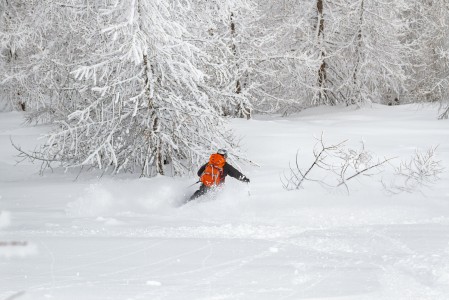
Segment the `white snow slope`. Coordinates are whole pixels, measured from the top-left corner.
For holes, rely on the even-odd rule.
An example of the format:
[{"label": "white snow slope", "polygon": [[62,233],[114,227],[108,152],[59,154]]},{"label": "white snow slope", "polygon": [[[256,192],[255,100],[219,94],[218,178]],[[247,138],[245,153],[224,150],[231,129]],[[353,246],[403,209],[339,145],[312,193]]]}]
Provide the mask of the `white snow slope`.
[{"label": "white snow slope", "polygon": [[[47,126],[23,126],[23,114],[0,112],[0,300],[51,299],[284,299],[395,299],[449,299],[449,122],[436,120],[436,107],[415,105],[390,107],[376,105],[361,109],[339,107],[308,110],[289,118],[257,117],[253,120],[232,120],[231,125],[242,139],[241,145],[249,158],[261,167],[234,162],[251,180],[250,191],[247,185],[229,177],[226,187],[213,197],[206,197],[179,207],[180,201],[195,190],[187,187],[196,181],[196,177],[176,179],[161,176],[153,179],[140,179],[134,175],[104,176],[100,178],[97,173],[84,173],[76,180],[78,172],[57,169],[38,175],[39,166],[26,162],[16,165],[16,153],[9,141],[10,137],[25,149],[32,149],[42,141],[37,138],[47,131]],[[349,140],[346,145],[357,148],[363,140],[366,149],[380,157],[398,157],[393,164],[410,158],[415,150],[438,146],[436,153],[446,169],[437,183],[411,193],[387,194],[380,181],[388,182],[388,171],[370,177],[360,176],[349,183],[349,195],[345,188],[327,189],[315,182],[306,182],[302,190],[284,191],[279,177],[295,162],[296,151],[300,149],[300,166],[310,166],[315,137],[323,132],[327,143]]]}]

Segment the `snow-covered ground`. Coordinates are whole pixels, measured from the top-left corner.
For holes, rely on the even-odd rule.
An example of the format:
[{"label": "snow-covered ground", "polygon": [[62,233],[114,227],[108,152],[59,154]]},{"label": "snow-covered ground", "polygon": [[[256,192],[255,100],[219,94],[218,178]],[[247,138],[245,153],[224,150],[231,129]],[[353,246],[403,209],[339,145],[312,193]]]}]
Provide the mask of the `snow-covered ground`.
[{"label": "snow-covered ground", "polygon": [[[15,166],[15,151],[9,141],[10,137],[25,149],[32,149],[41,142],[37,137],[49,129],[45,126],[23,126],[23,114],[0,112],[0,299],[124,299],[339,299],[369,300],[392,299],[449,299],[449,121],[436,121],[436,107],[415,105],[391,107],[377,105],[358,110],[342,107],[311,109],[289,118],[257,117],[253,120],[232,120],[231,125],[242,139],[241,146],[249,158],[261,167],[235,162],[251,180],[250,186],[229,178],[226,187],[212,198],[199,199],[180,207],[180,201],[195,190],[190,186],[197,178],[168,178],[140,179],[134,175],[125,174],[113,177],[96,173],[86,173],[77,178],[78,172],[57,169],[38,175],[39,166],[26,162]],[[366,149],[379,157],[398,157],[395,163],[410,158],[416,150],[437,146],[437,155],[446,169],[437,184],[413,193],[387,194],[379,180],[390,181],[387,171],[369,178],[362,176],[349,184],[349,195],[345,188],[327,189],[313,182],[306,182],[302,190],[284,191],[280,179],[300,149],[300,166],[310,166],[315,137],[323,133],[328,144],[348,140],[347,145],[357,149],[363,140]]]}]

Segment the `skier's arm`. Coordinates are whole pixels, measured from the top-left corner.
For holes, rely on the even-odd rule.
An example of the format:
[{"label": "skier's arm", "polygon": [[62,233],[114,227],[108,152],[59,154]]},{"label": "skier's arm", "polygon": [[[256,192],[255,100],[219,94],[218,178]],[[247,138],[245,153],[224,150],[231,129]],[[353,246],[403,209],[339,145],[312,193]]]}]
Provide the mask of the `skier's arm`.
[{"label": "skier's arm", "polygon": [[200,177],[204,171],[207,165],[207,163],[205,164],[198,170],[197,175]]},{"label": "skier's arm", "polygon": [[226,174],[232,177],[244,182],[248,182],[250,181],[249,178],[248,178],[236,169],[231,165],[226,163],[224,167],[224,170]]}]

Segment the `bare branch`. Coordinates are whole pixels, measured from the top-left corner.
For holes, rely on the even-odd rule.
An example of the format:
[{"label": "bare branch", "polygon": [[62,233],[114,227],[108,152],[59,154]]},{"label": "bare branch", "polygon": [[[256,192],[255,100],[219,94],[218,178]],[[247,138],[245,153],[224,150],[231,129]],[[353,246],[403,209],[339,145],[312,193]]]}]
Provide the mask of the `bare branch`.
[{"label": "bare branch", "polygon": [[[341,184],[346,184],[346,182],[354,178],[355,177],[360,175],[372,169],[377,168],[391,160],[395,158],[389,158],[387,159],[382,160],[384,161],[379,161],[379,162],[375,164],[365,168],[346,178],[341,182],[337,185],[337,187],[343,185]],[[345,174],[343,173],[342,173],[343,175]],[[346,172],[346,169],[345,170]]]},{"label": "bare branch", "polygon": [[394,180],[388,186],[383,182],[384,187],[389,193],[396,194],[402,192],[412,192],[421,190],[423,187],[427,187],[435,183],[440,179],[439,175],[444,171],[441,161],[437,160],[435,150],[436,152],[437,147],[433,147],[423,152],[417,150],[413,156],[408,161],[402,161],[398,167],[394,167]]},{"label": "bare branch", "polygon": [[[373,155],[368,152],[362,141],[360,149],[356,150],[344,147],[346,141],[331,145],[327,145],[324,140],[322,133],[321,136],[317,141],[312,151],[314,156],[314,160],[309,167],[304,169],[300,167],[299,158],[299,151],[297,152],[295,162],[295,167],[289,166],[289,173],[285,175],[282,181],[283,187],[288,190],[298,189],[302,187],[305,181],[309,181],[318,183],[323,186],[329,188],[335,188],[343,186],[349,194],[349,187],[347,182],[361,175],[371,176],[373,174],[366,174],[370,171],[376,170],[381,171],[380,167],[395,158],[385,158],[373,163]],[[311,173],[320,170],[325,174],[332,174],[321,179],[311,178]]]}]

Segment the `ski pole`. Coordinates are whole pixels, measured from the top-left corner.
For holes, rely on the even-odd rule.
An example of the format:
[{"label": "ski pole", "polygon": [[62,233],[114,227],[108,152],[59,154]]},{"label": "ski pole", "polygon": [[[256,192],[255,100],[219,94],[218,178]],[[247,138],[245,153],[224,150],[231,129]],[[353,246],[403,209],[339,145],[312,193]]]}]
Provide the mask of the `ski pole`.
[{"label": "ski pole", "polygon": [[195,185],[201,181],[199,179],[198,181],[188,186],[187,188],[189,188]]},{"label": "ski pole", "polygon": [[250,184],[248,181],[247,185],[248,189],[248,196],[251,197],[250,188]]}]

